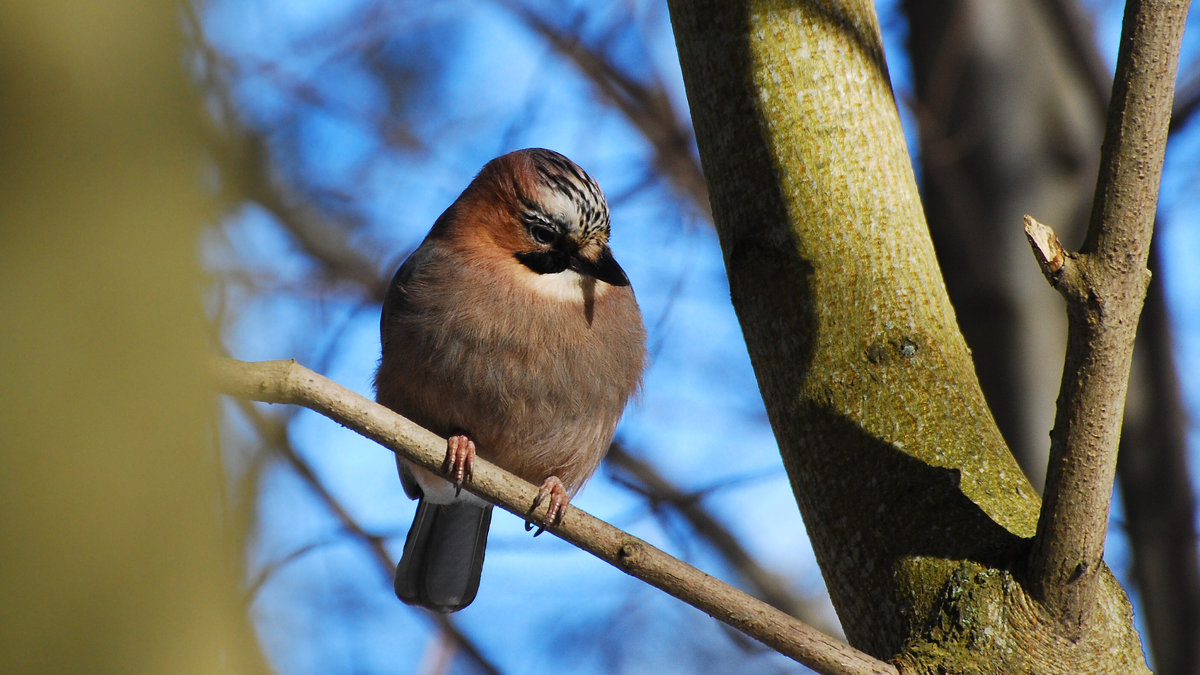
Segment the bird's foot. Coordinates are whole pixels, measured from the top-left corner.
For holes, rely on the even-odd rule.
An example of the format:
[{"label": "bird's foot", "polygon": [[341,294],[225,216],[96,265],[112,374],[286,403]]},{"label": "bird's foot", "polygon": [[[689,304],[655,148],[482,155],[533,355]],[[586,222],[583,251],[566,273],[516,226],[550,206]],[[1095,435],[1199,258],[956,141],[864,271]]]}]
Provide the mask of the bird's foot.
[{"label": "bird's foot", "polygon": [[560,524],[569,500],[569,496],[561,480],[556,476],[552,475],[544,480],[537,496],[534,500],[527,514],[525,526],[526,531],[531,530],[536,524],[531,519],[534,511],[544,502],[549,500],[546,514],[542,524],[537,525],[538,530],[534,533],[535,537],[541,534],[547,526],[556,526]]},{"label": "bird's foot", "polygon": [[449,476],[455,487],[455,497],[460,496],[463,483],[472,481],[476,452],[475,444],[467,435],[457,434],[449,437],[447,443],[447,454],[442,466],[442,472]]}]

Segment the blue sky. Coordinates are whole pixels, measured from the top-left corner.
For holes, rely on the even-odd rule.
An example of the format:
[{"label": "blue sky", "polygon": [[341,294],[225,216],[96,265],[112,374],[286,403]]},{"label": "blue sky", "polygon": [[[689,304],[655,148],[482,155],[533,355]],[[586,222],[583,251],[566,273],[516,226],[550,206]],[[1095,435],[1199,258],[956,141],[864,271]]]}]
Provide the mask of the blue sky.
[{"label": "blue sky", "polygon": [[[367,251],[380,276],[388,275],[487,159],[516,147],[545,146],[567,153],[596,177],[611,199],[614,252],[633,282],[651,333],[652,360],[641,399],[627,411],[618,436],[684,489],[710,489],[702,499],[763,563],[789,577],[797,593],[820,596],[824,589],[771,434],[732,307],[715,233],[665,184],[647,179],[647,148],[621,115],[598,108],[591,87],[497,3],[391,4],[365,22],[357,16],[377,6],[366,2],[213,0],[203,12],[207,40],[241,66],[231,91],[244,124],[273,134],[283,176],[343,220],[354,243]],[[548,535],[531,542],[518,518],[496,515],[479,599],[455,619],[507,673],[566,668],[568,672],[703,672],[730,657],[756,672],[797,672],[795,664],[772,653],[747,652],[717,623]],[[277,463],[263,469],[258,538],[250,554],[251,571],[272,570],[250,605],[266,651],[281,672],[411,673],[432,657],[430,621],[396,602],[387,579],[292,472]],[[256,270],[262,293],[232,285],[214,304],[231,312],[223,338],[237,357],[249,360],[295,358],[368,397],[379,352],[377,307],[350,295],[304,293],[312,269],[271,215],[253,204],[230,211],[205,239],[204,259],[211,271]],[[265,415],[293,414],[288,436],[331,491],[366,529],[386,536],[397,555],[414,508],[399,489],[391,453],[313,413],[263,406]],[[1200,245],[1197,152],[1200,135],[1194,128],[1174,140],[1168,154],[1160,236],[1166,242],[1168,291],[1182,373],[1200,372],[1200,277],[1195,272]],[[602,473],[572,502],[717,576],[730,578],[722,560]],[[682,111],[685,101],[665,6],[633,2],[634,19],[617,52],[631,67],[660,75]],[[880,2],[892,77],[901,92],[910,88],[894,3]],[[1098,34],[1112,62],[1121,17],[1118,3],[1093,3],[1099,10]],[[624,649],[610,654],[583,637],[600,627],[622,636]],[[225,449],[235,472],[254,454],[231,432]],[[1120,536],[1111,538],[1108,560],[1125,580],[1128,554]],[[1183,377],[1193,421],[1200,410],[1200,381]],[[400,96],[379,84],[384,71],[406,84]],[[1200,41],[1189,39],[1182,63],[1197,63]],[[396,123],[397,134],[380,138],[379,121]],[[581,28],[596,33],[606,22],[593,16]],[[433,147],[411,145],[411,137],[442,139]],[[826,600],[826,621],[836,625]]]}]

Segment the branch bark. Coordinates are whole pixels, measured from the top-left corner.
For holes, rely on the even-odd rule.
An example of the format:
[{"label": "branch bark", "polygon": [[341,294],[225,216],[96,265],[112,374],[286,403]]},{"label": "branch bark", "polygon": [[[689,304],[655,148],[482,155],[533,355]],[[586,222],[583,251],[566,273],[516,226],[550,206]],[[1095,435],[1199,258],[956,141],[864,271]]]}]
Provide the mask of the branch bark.
[{"label": "branch bark", "polygon": [[[574,507],[569,507],[559,526],[546,528],[553,534],[681,600],[812,669],[827,675],[898,674],[896,668],[834,639],[768,605],[680,561],[654,547]],[[213,356],[211,370],[217,390],[233,396],[265,402],[302,405],[332,419],[431,470],[439,471],[445,457],[445,440],[383,407],[291,361],[249,363]],[[538,488],[481,459],[474,468],[474,478],[466,489],[521,517],[527,517]],[[536,519],[544,515],[545,506],[532,514]]]},{"label": "branch bark", "polygon": [[1080,635],[1095,599],[1097,574],[1100,570],[1134,338],[1149,279],[1147,261],[1173,97],[1174,82],[1188,1],[1132,0],[1127,4],[1098,182],[1088,232],[1080,252],[1064,256],[1061,269],[1054,271],[1038,241],[1056,240],[1052,233],[1030,238],[1040,263],[1052,285],[1066,297],[1068,313],[1068,346],[1051,445],[1045,496],[1030,557],[1030,591],[1071,635]]},{"label": "branch bark", "polygon": [[628,473],[638,484],[629,487],[653,502],[666,502],[689,522],[698,537],[708,542],[736,571],[755,596],[820,630],[825,630],[815,610],[815,603],[791,591],[786,580],[762,564],[743,547],[733,532],[724,526],[715,515],[703,506],[695,494],[686,493],[668,480],[650,463],[631,454],[619,443],[614,442],[605,460],[610,468]]},{"label": "branch bark", "polygon": [[[1067,319],[1056,296],[1037,290],[1035,276],[1010,273],[1028,262],[1029,248],[1011,224],[1027,211],[1056,226],[1058,236],[1074,245],[1083,239],[1092,202],[1113,75],[1097,48],[1095,26],[1079,0],[1018,0],[1001,4],[990,0],[907,0],[902,4],[909,23],[908,50],[913,69],[914,111],[921,131],[922,196],[947,286],[989,404],[1015,456],[1036,486],[1043,485],[1065,350]],[[1195,547],[1195,498],[1186,467],[1187,452],[1177,373],[1171,358],[1168,319],[1162,301],[1161,240],[1153,240],[1149,267],[1154,274],[1139,324],[1123,422],[1117,470],[1132,558],[1130,566],[1142,604],[1143,640],[1159,675],[1190,675],[1200,670],[1200,574]],[[1170,134],[1179,131],[1189,109],[1187,68],[1181,62]]]}]

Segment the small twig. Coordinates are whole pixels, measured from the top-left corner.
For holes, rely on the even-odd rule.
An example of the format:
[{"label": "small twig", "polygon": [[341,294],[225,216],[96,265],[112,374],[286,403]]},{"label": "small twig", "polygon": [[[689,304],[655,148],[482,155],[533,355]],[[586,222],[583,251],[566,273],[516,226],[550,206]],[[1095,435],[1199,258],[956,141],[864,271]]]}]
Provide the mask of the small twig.
[{"label": "small twig", "polygon": [[1149,278],[1147,262],[1172,103],[1175,74],[1188,2],[1180,0],[1130,0],[1127,5],[1093,209],[1085,242],[1077,254],[1065,254],[1052,231],[1028,217],[1026,230],[1043,272],[1068,301],[1068,345],[1051,444],[1045,496],[1030,557],[1029,579],[1031,592],[1059,622],[1067,636],[1080,636],[1094,601],[1097,574],[1100,569],[1135,333]]},{"label": "small twig", "polygon": [[1049,283],[1065,297],[1081,302],[1085,300],[1087,292],[1086,284],[1079,267],[1075,260],[1076,254],[1066,251],[1061,244],[1057,234],[1048,226],[1038,221],[1028,214],[1024,216],[1026,237],[1033,251],[1040,269]]},{"label": "small twig", "polygon": [[[855,649],[770,606],[674,558],[656,548],[576,508],[569,506],[559,526],[546,528],[559,537],[587,551],[627,573],[653,585],[810,668],[827,675],[898,674],[896,668]],[[214,356],[211,368],[217,390],[227,394],[266,402],[302,405],[326,416],[433,471],[439,471],[445,455],[446,441],[383,407],[291,361],[247,363]],[[523,518],[539,489],[490,463],[478,460],[468,490]],[[544,506],[532,515],[539,520],[544,514]]]}]

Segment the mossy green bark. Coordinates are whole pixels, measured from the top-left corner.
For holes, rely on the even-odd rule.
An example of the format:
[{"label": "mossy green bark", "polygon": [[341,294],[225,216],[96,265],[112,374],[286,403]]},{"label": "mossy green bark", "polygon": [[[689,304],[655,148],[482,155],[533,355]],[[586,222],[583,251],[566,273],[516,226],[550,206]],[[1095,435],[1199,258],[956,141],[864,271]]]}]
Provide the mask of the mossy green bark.
[{"label": "mossy green bark", "polygon": [[235,552],[219,516],[222,477],[213,446],[212,394],[204,384],[201,357],[208,351],[196,246],[198,227],[210,211],[203,190],[200,109],[182,59],[181,5],[131,0],[82,2],[0,2],[0,205],[0,435],[0,484],[4,516],[0,520],[0,670],[9,673],[171,673],[176,675],[269,672],[249,623],[246,598],[231,570]]},{"label": "mossy green bark", "polygon": [[[733,297],[780,450],[835,606],[851,644],[881,658],[894,658],[915,671],[961,664],[993,635],[997,639],[983,663],[1016,663],[1025,633],[1008,608],[1026,607],[1037,617],[1018,582],[1041,502],[1006,447],[984,400],[936,263],[889,81],[873,7],[870,2],[679,2],[671,3],[672,20]],[[1117,609],[1105,615],[1115,623],[1103,627],[1105,652],[1121,654],[1117,673],[1145,669],[1124,594],[1110,577],[1104,588]],[[954,631],[943,625],[947,611],[969,620]],[[1072,649],[1055,649],[1045,655],[1080,664]],[[982,666],[981,672],[1020,672]]]}]

